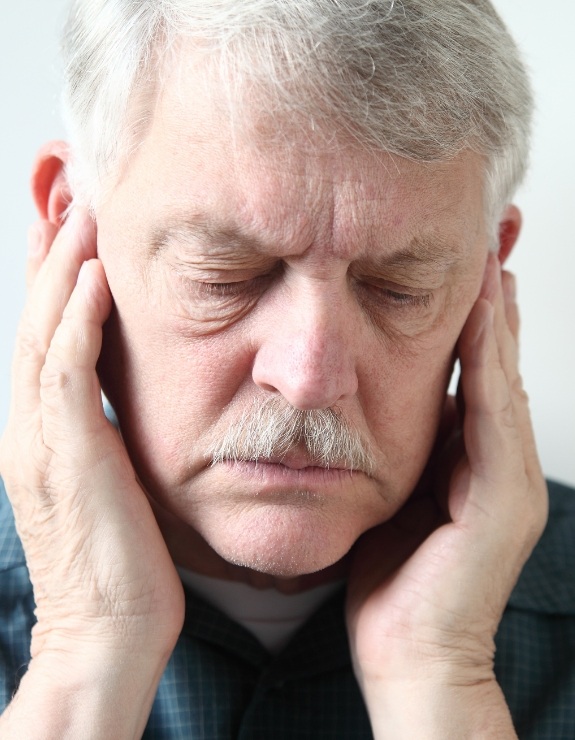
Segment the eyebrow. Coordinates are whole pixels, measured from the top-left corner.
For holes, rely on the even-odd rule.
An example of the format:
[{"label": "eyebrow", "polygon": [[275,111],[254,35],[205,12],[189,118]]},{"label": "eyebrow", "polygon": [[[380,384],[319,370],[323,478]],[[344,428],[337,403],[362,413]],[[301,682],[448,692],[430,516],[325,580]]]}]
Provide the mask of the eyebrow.
[{"label": "eyebrow", "polygon": [[237,226],[214,222],[203,217],[187,217],[165,227],[158,229],[152,235],[152,249],[156,253],[167,247],[170,242],[181,242],[186,243],[192,240],[200,240],[203,246],[214,252],[228,251],[232,252],[240,249],[264,253],[266,251],[264,243],[258,238],[247,233]]},{"label": "eyebrow", "polygon": [[[181,242],[186,243],[192,240],[198,240],[211,252],[226,252],[235,253],[239,250],[266,254],[270,251],[265,241],[235,225],[222,223],[209,219],[202,215],[182,218],[155,231],[152,238],[152,250],[156,253],[166,248],[170,242]],[[433,237],[414,237],[408,247],[379,256],[365,255],[354,261],[376,272],[383,272],[390,269],[406,269],[424,267],[444,271],[465,257],[467,251],[460,242],[456,244],[434,234]]]},{"label": "eyebrow", "polygon": [[463,259],[467,252],[460,243],[456,245],[443,238],[435,236],[433,238],[425,237],[414,237],[410,243],[409,247],[391,252],[385,255],[371,256],[358,260],[362,264],[368,266],[376,271],[382,271],[390,269],[410,269],[420,267],[430,268],[439,271],[444,271]]}]

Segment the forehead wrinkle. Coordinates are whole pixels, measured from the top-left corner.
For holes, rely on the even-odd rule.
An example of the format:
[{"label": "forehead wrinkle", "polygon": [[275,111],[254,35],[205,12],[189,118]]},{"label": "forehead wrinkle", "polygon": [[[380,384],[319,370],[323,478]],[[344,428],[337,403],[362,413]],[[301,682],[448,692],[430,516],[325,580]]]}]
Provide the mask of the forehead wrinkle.
[{"label": "forehead wrinkle", "polygon": [[290,224],[295,227],[278,234],[268,233],[265,224],[260,228],[262,235],[258,235],[255,228],[216,218],[204,213],[199,213],[191,216],[173,217],[165,226],[160,226],[153,230],[150,242],[151,251],[154,257],[174,243],[186,247],[193,246],[194,241],[199,242],[203,253],[207,256],[214,255],[222,256],[229,255],[236,255],[240,252],[256,254],[264,256],[281,256],[283,252],[287,254],[306,250],[313,241],[306,223]]},{"label": "forehead wrinkle", "polygon": [[[238,257],[240,252],[262,255],[268,255],[270,250],[262,240],[238,226],[219,222],[201,215],[175,220],[172,224],[155,230],[152,240],[152,250],[155,255],[167,248],[170,243],[181,243],[185,246],[189,246],[191,240],[197,239],[201,240],[202,253],[207,256],[213,255]],[[386,254],[371,254],[357,260],[355,264],[374,273],[384,273],[390,270],[406,270],[422,268],[435,273],[445,272],[465,257],[464,250],[437,237],[431,238],[415,237],[406,249],[392,251]]]}]

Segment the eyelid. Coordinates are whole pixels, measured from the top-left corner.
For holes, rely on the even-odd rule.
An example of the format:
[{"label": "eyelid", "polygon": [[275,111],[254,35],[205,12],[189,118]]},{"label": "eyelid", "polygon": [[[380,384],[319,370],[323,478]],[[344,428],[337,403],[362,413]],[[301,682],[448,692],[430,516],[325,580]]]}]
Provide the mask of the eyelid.
[{"label": "eyelid", "polygon": [[[409,283],[399,283],[388,278],[369,275],[358,275],[353,278],[360,283],[371,285],[382,290],[388,290],[400,294],[407,294],[415,296],[430,293],[439,289],[440,286],[433,284],[421,284],[415,280]],[[428,281],[431,283],[434,281]]]},{"label": "eyelid", "polygon": [[445,281],[445,273],[427,272],[419,274],[417,271],[390,271],[389,273],[367,272],[353,272],[352,277],[357,280],[369,283],[383,287],[388,287],[399,292],[427,292],[439,289]]},{"label": "eyelid", "polygon": [[223,284],[245,282],[270,273],[266,270],[243,269],[231,270],[205,269],[181,262],[174,266],[176,273],[189,280],[202,283]]},{"label": "eyelid", "polygon": [[190,290],[195,293],[198,299],[231,299],[243,297],[252,298],[264,290],[275,279],[280,269],[276,266],[271,270],[254,274],[253,270],[238,273],[238,271],[214,272],[210,275],[192,276],[181,272],[181,277],[185,280]]},{"label": "eyelid", "polygon": [[263,275],[258,275],[243,279],[225,280],[195,280],[194,282],[201,286],[206,286],[206,288],[229,288],[231,292],[236,287],[239,289],[250,285],[254,285],[270,277],[268,273]]},{"label": "eyelid", "polygon": [[383,292],[387,294],[391,299],[396,301],[398,305],[405,305],[418,306],[426,308],[430,306],[433,295],[429,294],[420,294],[400,293],[396,291],[383,289]]},{"label": "eyelid", "polygon": [[389,306],[399,308],[417,308],[426,309],[430,307],[434,297],[434,288],[428,288],[422,289],[403,286],[391,281],[371,276],[359,276],[355,278],[358,287],[370,292],[372,296]]},{"label": "eyelid", "polygon": [[204,264],[200,261],[196,262],[186,259],[174,259],[173,264],[174,269],[179,273],[191,279],[204,282],[223,283],[241,282],[257,277],[270,274],[275,274],[281,266],[281,262],[274,260],[259,261],[255,264],[234,265],[232,261],[227,261],[220,267],[216,261],[215,265]]}]

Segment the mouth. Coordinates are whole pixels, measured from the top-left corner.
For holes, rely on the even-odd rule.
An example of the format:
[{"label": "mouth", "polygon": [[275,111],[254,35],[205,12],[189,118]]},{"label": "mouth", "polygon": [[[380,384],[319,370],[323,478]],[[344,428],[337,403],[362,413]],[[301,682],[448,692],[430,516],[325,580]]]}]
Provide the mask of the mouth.
[{"label": "mouth", "polygon": [[296,450],[292,450],[280,456],[274,456],[267,458],[261,458],[246,460],[240,460],[235,462],[247,462],[256,465],[274,465],[283,466],[292,470],[318,469],[319,470],[344,471],[353,472],[345,463],[336,461],[333,463],[326,463],[312,459],[307,453]]},{"label": "mouth", "polygon": [[257,457],[237,456],[224,457],[222,460],[212,459],[211,466],[221,463],[227,466],[248,466],[265,469],[267,467],[285,468],[292,471],[302,471],[311,470],[350,474],[359,473],[370,474],[365,470],[350,466],[348,461],[341,459],[336,459],[328,461],[314,457],[302,446],[293,446],[288,450],[269,455],[258,455]]},{"label": "mouth", "polygon": [[358,475],[362,475],[361,471],[355,470],[338,463],[326,465],[312,459],[307,455],[296,452],[292,452],[280,457],[260,458],[256,460],[242,459],[225,459],[221,463],[233,477],[256,484],[260,493],[282,490],[298,490],[317,491],[344,483],[349,484],[350,480]]}]

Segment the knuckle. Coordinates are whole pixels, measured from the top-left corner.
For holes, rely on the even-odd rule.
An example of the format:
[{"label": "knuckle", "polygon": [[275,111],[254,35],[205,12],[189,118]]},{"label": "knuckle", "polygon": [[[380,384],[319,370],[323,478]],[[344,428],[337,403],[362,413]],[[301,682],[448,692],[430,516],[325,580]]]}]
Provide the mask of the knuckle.
[{"label": "knuckle", "polygon": [[516,420],[514,406],[511,397],[508,397],[500,407],[498,410],[498,415],[504,428],[510,430],[516,428]]},{"label": "knuckle", "polygon": [[527,494],[523,501],[521,517],[524,547],[527,549],[527,556],[531,551],[540,538],[546,526],[548,518],[548,501],[547,488],[544,480],[541,475],[541,479],[533,483],[527,478],[525,482],[525,489]]},{"label": "knuckle", "polygon": [[538,542],[545,528],[547,520],[546,511],[545,513],[538,508],[533,508],[527,516],[526,519],[526,533],[525,540],[528,551],[528,555]]},{"label": "knuckle", "polygon": [[519,373],[513,380],[510,385],[513,397],[523,404],[528,405],[529,403],[529,398],[528,394],[524,388],[523,383],[523,379]]},{"label": "knuckle", "polygon": [[8,496],[16,513],[19,527],[23,525],[29,515],[30,508],[46,500],[49,487],[49,460],[46,449],[43,443],[41,434],[37,434],[24,445],[21,440],[12,437],[7,445],[3,443],[0,452],[0,467]]},{"label": "knuckle", "polygon": [[40,390],[41,398],[44,403],[51,400],[55,397],[59,397],[70,388],[72,381],[71,373],[65,369],[53,362],[46,362],[43,367],[40,374]]},{"label": "knuckle", "polygon": [[24,321],[22,324],[18,333],[16,345],[16,355],[17,359],[24,360],[30,359],[37,360],[46,356],[47,351],[47,347],[45,343],[38,335],[29,321]]},{"label": "knuckle", "polygon": [[74,371],[81,363],[86,343],[85,333],[70,320],[63,320],[57,329],[46,356],[45,361],[40,372],[40,383],[41,395],[48,397],[55,395],[60,395],[71,388]]}]

